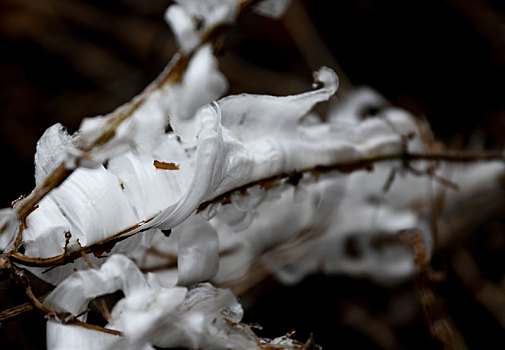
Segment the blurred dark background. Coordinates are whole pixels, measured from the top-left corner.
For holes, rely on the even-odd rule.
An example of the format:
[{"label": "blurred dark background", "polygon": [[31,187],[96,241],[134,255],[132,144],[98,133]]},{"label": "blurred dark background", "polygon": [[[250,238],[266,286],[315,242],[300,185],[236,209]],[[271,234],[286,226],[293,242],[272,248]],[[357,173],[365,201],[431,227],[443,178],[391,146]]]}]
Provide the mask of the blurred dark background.
[{"label": "blurred dark background", "polygon": [[[505,59],[505,2],[497,0],[413,0],[409,1],[349,0],[328,2],[295,0],[283,20],[277,21],[248,14],[230,31],[219,53],[220,67],[230,82],[230,93],[244,92],[282,94],[301,92],[310,88],[311,72],[325,64],[340,72],[344,90],[353,85],[370,85],[394,103],[428,119],[436,135],[447,144],[461,147],[477,138],[488,150],[504,147],[505,105],[503,90]],[[0,153],[2,157],[3,180],[0,189],[1,207],[9,206],[11,201],[33,189],[33,157],[37,140],[48,126],[60,121],[71,132],[77,130],[81,119],[109,112],[141,91],[161,70],[177,49],[171,31],[162,19],[169,0],[39,0],[0,0]],[[430,337],[429,326],[422,315],[419,294],[430,290],[441,300],[444,315],[451,320],[452,328],[470,349],[505,349],[505,287],[504,272],[505,240],[503,220],[499,217],[439,254],[450,266],[447,280],[438,284],[409,282],[392,288],[383,288],[368,281],[342,276],[312,276],[296,287],[282,287],[270,279],[242,297],[248,321],[263,324],[265,336],[277,336],[296,329],[295,338],[305,340],[313,332],[315,341],[327,349],[443,349],[442,343]],[[44,320],[34,312],[0,329],[1,349],[44,349]],[[492,285],[493,299],[481,300],[482,287]],[[470,266],[475,273],[469,277],[460,271],[459,266]],[[0,293],[13,293],[5,280],[0,286]],[[3,298],[2,307],[10,307]]]}]

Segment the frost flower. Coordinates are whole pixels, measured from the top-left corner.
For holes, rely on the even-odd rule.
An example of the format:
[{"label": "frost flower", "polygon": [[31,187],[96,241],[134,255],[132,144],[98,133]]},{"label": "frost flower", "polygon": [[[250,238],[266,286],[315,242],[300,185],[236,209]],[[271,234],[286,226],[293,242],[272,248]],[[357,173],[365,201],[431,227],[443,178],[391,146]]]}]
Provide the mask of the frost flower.
[{"label": "frost flower", "polygon": [[[122,335],[115,335],[70,324],[63,324],[56,320],[47,321],[47,346],[48,350],[89,349],[103,350],[110,349],[150,349],[154,346],[165,348],[213,349],[259,349],[259,340],[246,326],[239,323],[243,314],[243,309],[231,292],[213,287],[209,284],[197,284],[190,288],[175,286],[162,286],[153,274],[144,277],[132,261],[121,255],[112,255],[99,270],[80,271],[71,275],[49,294],[44,303],[49,307],[59,312],[69,313],[75,316],[85,311],[90,301],[100,296],[121,290],[126,296],[118,302],[111,311],[111,319],[105,328],[121,331]],[[80,317],[85,320],[85,315]]]}]

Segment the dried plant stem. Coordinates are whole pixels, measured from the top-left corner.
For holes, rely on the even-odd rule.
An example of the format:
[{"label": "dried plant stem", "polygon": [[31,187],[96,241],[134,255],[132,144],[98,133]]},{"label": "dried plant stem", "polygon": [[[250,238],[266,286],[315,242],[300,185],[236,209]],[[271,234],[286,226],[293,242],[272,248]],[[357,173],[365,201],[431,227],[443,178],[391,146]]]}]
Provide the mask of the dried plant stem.
[{"label": "dried plant stem", "polygon": [[43,198],[53,189],[60,185],[73,171],[65,168],[64,164],[62,164],[54,170],[40,185],[35,188],[29,196],[20,201],[16,209],[18,217],[22,222],[33,210],[33,209],[40,201]]},{"label": "dried plant stem", "polygon": [[[147,98],[151,93],[168,85],[172,85],[182,80],[187,66],[195,50],[189,54],[177,53],[156,80],[130,102],[120,107],[114,112],[107,122],[107,126],[92,144],[82,149],[83,153],[75,162],[76,166],[79,166],[80,160],[89,157],[90,152],[103,145],[113,138],[118,127],[136,111],[143,105]],[[33,190],[31,194],[20,202],[16,209],[19,220],[23,221],[30,213],[37,204],[51,191],[58,186],[70,176],[74,169],[68,169],[63,162],[52,172],[47,177],[42,183]],[[210,29],[201,40],[201,45],[209,42],[215,44],[219,36],[224,30],[225,26],[218,26]],[[240,14],[245,13],[258,0],[244,0],[239,4]],[[3,227],[0,232],[3,233]]]},{"label": "dried plant stem", "polygon": [[115,335],[121,336],[122,334],[120,331],[109,329],[96,325],[86,323],[81,321],[77,317],[79,316],[71,316],[67,314],[61,314],[47,307],[34,295],[32,289],[28,283],[25,287],[25,294],[29,300],[32,305],[37,309],[41,311],[45,314],[50,318],[54,317],[55,318],[64,320],[63,324],[70,324],[82,327],[93,330]]},{"label": "dried plant stem", "polygon": [[109,309],[107,305],[107,304],[103,298],[99,298],[94,300],[94,303],[98,310],[102,315],[104,319],[108,322],[112,321],[112,317]]},{"label": "dried plant stem", "polygon": [[431,160],[435,161],[456,162],[467,162],[490,161],[505,161],[505,153],[501,151],[488,152],[470,151],[438,151],[440,152],[418,153],[413,153],[409,152],[404,154],[402,158],[406,160]]},{"label": "dried plant stem", "polygon": [[[439,151],[441,152],[418,153],[402,152],[376,156],[376,157],[357,160],[349,162],[340,162],[332,165],[318,166],[311,168],[296,170],[291,173],[284,173],[248,183],[242,186],[235,188],[199,205],[197,213],[206,209],[209,205],[217,203],[226,204],[231,203],[231,195],[235,193],[247,193],[248,188],[259,185],[265,189],[269,188],[282,179],[287,179],[286,182],[295,177],[301,177],[302,174],[307,173],[313,174],[317,177],[322,173],[332,171],[339,171],[343,173],[348,173],[360,170],[365,170],[369,171],[373,170],[373,165],[380,162],[397,160],[402,161],[406,164],[407,168],[410,161],[433,161],[456,162],[505,161],[503,152],[483,152]],[[26,266],[49,267],[53,267],[71,262],[81,257],[83,252],[86,254],[91,253],[95,253],[110,249],[117,243],[142,230],[143,226],[155,218],[153,217],[115,234],[104,240],[71,252],[67,252],[51,258],[38,258],[28,257],[18,252],[13,252],[9,257],[14,261]]]},{"label": "dried plant stem", "polygon": [[87,323],[81,321],[77,319],[72,320],[66,323],[68,324],[78,326],[89,329],[101,332],[118,336],[122,336],[123,335],[120,331],[112,329],[105,328],[100,326]]},{"label": "dried plant stem", "polygon": [[[13,244],[0,258],[0,271],[9,271],[12,279],[15,283],[24,287],[26,296],[31,304],[26,304],[0,313],[0,321],[16,317],[35,308],[40,310],[48,316],[59,316],[56,312],[48,308],[34,295],[28,279],[23,270],[18,268],[11,264],[11,258],[26,265],[45,266],[57,266],[74,260],[79,257],[85,258],[86,253],[110,249],[118,242],[128,237],[132,231],[140,231],[140,227],[151,219],[138,224],[90,247],[82,247],[77,251],[69,253],[65,251],[62,255],[49,259],[31,259],[17,252],[22,243],[22,236],[23,230],[26,226],[26,217],[37,208],[38,203],[49,193],[64,182],[74,172],[74,167],[67,167],[64,161],[52,171],[32,192],[29,196],[19,201],[15,207],[16,214],[20,222],[18,234]],[[82,160],[90,158],[91,152],[104,145],[114,137],[119,126],[141,107],[151,93],[168,85],[172,85],[181,81],[194,51],[187,55],[178,52],[165,68],[156,80],[130,102],[118,108],[107,121],[105,128],[99,136],[89,145],[81,148],[82,154],[74,160],[74,166],[78,167]],[[108,329],[98,326],[85,323],[74,317],[69,317],[67,323],[115,335],[123,335],[120,331]],[[209,30],[201,40],[201,45],[211,42],[215,45],[224,28],[222,25]],[[240,14],[244,13],[258,0],[244,0],[239,4]],[[0,228],[1,235],[8,226],[5,225]]]},{"label": "dried plant stem", "polygon": [[3,322],[13,320],[24,314],[33,310],[34,310],[34,308],[31,303],[26,303],[21,305],[5,310],[0,313],[0,323]]},{"label": "dried plant stem", "polygon": [[89,246],[82,247],[71,252],[64,252],[64,253],[54,257],[45,259],[28,257],[18,252],[13,253],[10,257],[12,261],[19,263],[26,266],[47,267],[52,267],[65,264],[73,261],[81,257],[84,252],[84,254],[93,253],[97,253],[110,250],[117,243],[129,237],[137,232],[141,232],[142,231],[141,227],[153,219],[152,217],[151,219],[144,221],[122,231],[106,239]]},{"label": "dried plant stem", "polygon": [[26,312],[37,308],[49,318],[61,320],[60,321],[65,324],[72,324],[78,326],[115,335],[123,335],[120,331],[109,329],[95,325],[85,323],[78,319],[79,315],[73,316],[67,313],[58,312],[44,305],[34,294],[27,276],[26,276],[25,271],[12,265],[11,268],[11,280],[17,285],[24,288],[24,293],[31,305],[22,305],[13,309],[7,310],[0,314],[0,320],[7,320],[20,315]]},{"label": "dried plant stem", "polygon": [[29,300],[32,305],[37,309],[45,313],[46,314],[53,312],[54,311],[50,309],[45,306],[34,294],[30,285],[28,283],[25,287],[25,294]]},{"label": "dried plant stem", "polygon": [[[181,80],[190,57],[180,54],[176,54],[172,60],[167,66],[156,80],[130,102],[122,106],[115,111],[107,122],[107,126],[102,132],[100,136],[89,146],[83,149],[82,159],[89,157],[90,152],[105,144],[114,137],[118,127],[136,111],[145,102],[147,98],[152,92],[161,88],[166,85],[171,85],[176,83]],[[43,182],[33,190],[31,194],[20,202],[16,209],[18,217],[22,222],[28,216],[36,205],[51,191],[60,185],[72,174],[73,169],[67,168],[63,162],[55,170],[51,172]],[[76,165],[79,165],[81,159],[76,159]]]},{"label": "dried plant stem", "polygon": [[401,160],[407,164],[411,161],[433,161],[456,162],[460,163],[465,162],[494,161],[505,161],[505,154],[502,152],[474,152],[452,151],[442,151],[440,152],[418,153],[408,152],[404,152],[381,155],[371,158],[366,158],[348,162],[341,162],[331,165],[318,166],[311,168],[296,170],[290,173],[284,173],[249,183],[224,193],[211,200],[205,202],[200,205],[198,210],[203,212],[210,204],[217,203],[221,203],[225,204],[230,202],[230,196],[234,193],[247,191],[247,188],[268,183],[274,183],[282,179],[286,179],[306,173],[311,173],[317,176],[321,173],[331,171],[339,171],[344,173],[348,173],[360,170],[373,170],[373,164],[386,161]]}]

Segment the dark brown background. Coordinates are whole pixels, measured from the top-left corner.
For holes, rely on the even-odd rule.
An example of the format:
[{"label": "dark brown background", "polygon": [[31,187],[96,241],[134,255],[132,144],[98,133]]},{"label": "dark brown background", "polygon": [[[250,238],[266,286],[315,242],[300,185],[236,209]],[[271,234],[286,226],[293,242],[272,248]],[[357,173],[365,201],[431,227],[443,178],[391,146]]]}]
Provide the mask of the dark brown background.
[{"label": "dark brown background", "polygon": [[[281,22],[249,15],[230,31],[220,54],[221,69],[230,80],[230,93],[245,92],[284,94],[299,92],[310,88],[312,71],[323,65],[339,68],[354,85],[369,84],[395,103],[429,119],[436,135],[453,147],[463,147],[477,131],[488,149],[503,147],[504,142],[505,108],[503,89],[505,58],[505,4],[498,0],[413,0],[409,1],[346,0],[333,2],[321,1],[296,2]],[[3,175],[0,197],[2,207],[33,188],[33,156],[37,139],[52,123],[61,122],[71,132],[77,131],[81,118],[107,113],[134,96],[155,77],[176,50],[172,35],[163,20],[163,12],[170,2],[162,0],[64,0],[0,0],[0,147]],[[504,274],[505,233],[502,219],[487,224],[470,237],[441,252],[442,259],[449,264],[449,275],[445,282],[419,286],[412,282],[390,288],[382,288],[367,281],[341,276],[314,276],[290,289],[269,280],[241,299],[248,309],[246,320],[264,325],[264,336],[276,336],[297,329],[295,337],[303,341],[313,332],[316,341],[326,349],[440,349],[440,343],[432,339],[421,314],[418,296],[421,288],[431,288],[443,300],[446,316],[450,318],[470,349],[500,349],[505,347],[504,328],[475,295],[478,286],[468,286],[451,268],[454,256],[463,250],[473,258],[482,278],[505,291]],[[45,347],[43,318],[34,313],[0,330],[0,349],[41,349]],[[8,299],[19,299],[6,281],[1,283],[2,307],[9,307]],[[505,310],[503,299],[496,307]]]}]

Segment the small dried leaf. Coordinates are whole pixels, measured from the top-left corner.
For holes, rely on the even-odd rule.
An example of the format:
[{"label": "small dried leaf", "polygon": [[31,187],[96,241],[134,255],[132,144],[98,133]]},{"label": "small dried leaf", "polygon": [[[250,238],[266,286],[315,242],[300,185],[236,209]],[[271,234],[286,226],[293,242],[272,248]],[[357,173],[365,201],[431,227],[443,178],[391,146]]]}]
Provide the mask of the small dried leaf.
[{"label": "small dried leaf", "polygon": [[168,170],[179,170],[179,165],[174,163],[161,162],[157,160],[154,160],[153,164],[157,169]]}]

